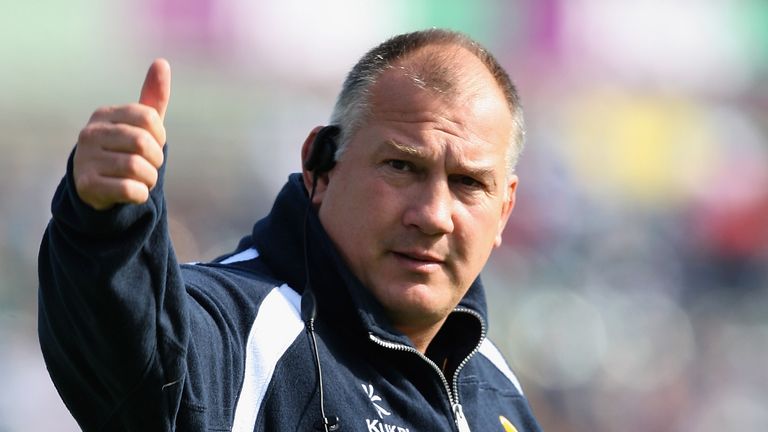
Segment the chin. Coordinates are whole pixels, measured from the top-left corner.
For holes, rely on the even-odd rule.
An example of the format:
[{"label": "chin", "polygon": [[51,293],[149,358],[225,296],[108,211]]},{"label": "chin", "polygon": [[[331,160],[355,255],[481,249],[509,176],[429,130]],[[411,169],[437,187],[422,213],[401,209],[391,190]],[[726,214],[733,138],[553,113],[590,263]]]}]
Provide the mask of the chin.
[{"label": "chin", "polygon": [[413,296],[407,299],[399,298],[389,304],[385,304],[385,307],[394,321],[403,325],[431,325],[444,319],[453,309],[453,305],[446,301],[437,301],[430,296],[413,298]]}]

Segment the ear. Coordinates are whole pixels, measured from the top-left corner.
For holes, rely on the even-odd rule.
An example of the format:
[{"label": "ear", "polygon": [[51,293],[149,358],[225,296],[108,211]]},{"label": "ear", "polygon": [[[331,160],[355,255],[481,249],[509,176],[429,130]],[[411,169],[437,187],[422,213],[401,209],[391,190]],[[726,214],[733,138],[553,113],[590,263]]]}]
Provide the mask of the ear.
[{"label": "ear", "polygon": [[505,227],[515,205],[516,199],[516,191],[518,183],[518,178],[516,175],[512,175],[507,179],[506,189],[506,196],[502,205],[501,213],[499,222],[497,235],[494,244],[495,247],[499,247],[502,243],[502,234]]},{"label": "ear", "polygon": [[[303,182],[308,193],[312,190],[313,184],[315,180],[314,172],[306,169],[305,164],[311,152],[313,144],[320,130],[323,129],[323,126],[315,126],[310,132],[302,145],[301,154],[301,161]],[[317,199],[320,195],[321,197],[327,183],[327,173],[323,173],[317,177],[318,183],[315,190],[315,195],[313,199],[314,204],[319,204],[321,200]]]}]

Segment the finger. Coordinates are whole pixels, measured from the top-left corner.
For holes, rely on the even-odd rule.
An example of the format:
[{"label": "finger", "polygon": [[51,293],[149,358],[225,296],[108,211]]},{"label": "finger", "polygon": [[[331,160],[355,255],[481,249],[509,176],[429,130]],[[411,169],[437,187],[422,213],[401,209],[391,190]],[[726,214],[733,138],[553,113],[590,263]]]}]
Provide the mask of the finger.
[{"label": "finger", "polygon": [[145,129],[125,124],[99,123],[88,124],[81,132],[78,143],[91,143],[91,150],[96,152],[104,151],[137,154],[145,159],[156,168],[160,168],[164,159],[163,151],[154,137]]},{"label": "finger", "polygon": [[149,189],[144,183],[131,179],[126,179],[107,177],[93,176],[82,180],[83,183],[79,189],[83,191],[79,193],[80,198],[96,210],[105,210],[110,208],[119,203],[134,204],[141,204],[146,202],[149,197]]},{"label": "finger", "polygon": [[158,178],[158,171],[144,158],[134,154],[109,152],[105,153],[96,170],[99,176],[120,179],[131,179],[143,183],[150,190],[156,185]]},{"label": "finger", "polygon": [[153,62],[148,71],[143,84],[139,100],[139,103],[154,108],[157,112],[163,121],[166,112],[170,97],[171,75],[170,65],[165,59],[159,58]]},{"label": "finger", "polygon": [[94,124],[103,123],[124,124],[138,127],[147,130],[154,137],[157,142],[159,147],[162,147],[166,140],[166,132],[162,120],[157,111],[148,106],[137,103],[131,104],[102,107],[96,110],[91,117],[88,126]]}]

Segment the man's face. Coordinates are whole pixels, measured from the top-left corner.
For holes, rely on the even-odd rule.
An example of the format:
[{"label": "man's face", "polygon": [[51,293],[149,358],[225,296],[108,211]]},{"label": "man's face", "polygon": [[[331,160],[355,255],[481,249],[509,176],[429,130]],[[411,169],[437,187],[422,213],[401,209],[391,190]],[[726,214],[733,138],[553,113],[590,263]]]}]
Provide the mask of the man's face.
[{"label": "man's face", "polygon": [[351,139],[343,155],[328,175],[327,184],[319,185],[315,198],[321,222],[352,271],[383,305],[396,326],[404,328],[440,323],[462,298],[485,264],[493,247],[501,243],[501,233],[513,206],[517,179],[506,172],[506,157],[512,126],[511,115],[501,92],[486,69],[470,54],[466,53],[468,65],[461,67],[477,84],[451,97],[418,87],[397,68],[386,71],[371,91],[372,112],[368,120]]}]

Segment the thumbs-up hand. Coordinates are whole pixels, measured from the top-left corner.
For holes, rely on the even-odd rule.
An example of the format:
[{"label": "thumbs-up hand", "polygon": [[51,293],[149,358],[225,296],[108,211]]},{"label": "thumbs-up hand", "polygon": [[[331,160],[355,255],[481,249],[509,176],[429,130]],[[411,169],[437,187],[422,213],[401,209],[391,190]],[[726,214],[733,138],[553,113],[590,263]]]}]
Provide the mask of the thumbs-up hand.
[{"label": "thumbs-up hand", "polygon": [[77,194],[84,202],[97,210],[106,210],[120,203],[140,204],[146,202],[158,179],[158,170],[163,162],[163,146],[167,138],[163,122],[170,96],[171,71],[168,62],[163,59],[157,59],[150,66],[143,85],[138,103],[114,106],[101,107],[95,111],[86,125],[80,132],[73,161],[73,173]]}]

